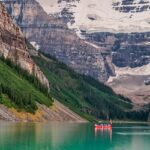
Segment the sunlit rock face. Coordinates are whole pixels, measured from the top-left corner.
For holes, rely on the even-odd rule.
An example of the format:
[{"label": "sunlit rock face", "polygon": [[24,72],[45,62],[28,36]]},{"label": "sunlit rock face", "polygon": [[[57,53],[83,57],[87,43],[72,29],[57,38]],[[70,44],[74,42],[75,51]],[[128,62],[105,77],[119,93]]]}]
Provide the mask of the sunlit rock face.
[{"label": "sunlit rock face", "polygon": [[20,65],[20,67],[26,70],[31,74],[33,74],[37,76],[37,77],[41,82],[43,84],[49,87],[49,83],[45,76],[44,75],[32,60],[28,51],[27,45],[26,45],[24,36],[19,27],[15,25],[10,17],[7,12],[4,6],[0,2],[0,55],[10,59],[15,63],[19,65]]},{"label": "sunlit rock face", "polygon": [[95,32],[97,33],[93,33],[87,34],[89,33],[83,33],[86,37],[88,40],[93,41],[97,43],[97,45],[101,45],[102,44],[106,46],[108,46],[105,42],[108,37],[113,37],[114,41],[114,44],[110,44],[111,48],[110,47],[111,51],[112,59],[113,64],[114,64],[119,67],[129,67],[133,68],[138,67],[149,64],[150,62],[150,32],[142,33],[121,33],[117,34],[111,33],[107,33]]},{"label": "sunlit rock face", "polygon": [[66,21],[64,17],[60,17],[63,15],[58,14],[48,15],[40,5],[34,0],[24,0],[22,1],[5,1],[5,4],[9,13],[16,22],[22,29],[26,37],[32,42],[36,42],[40,47],[43,52],[48,53],[56,57],[61,61],[65,63],[71,67],[76,71],[82,74],[89,75],[101,81],[106,81],[110,75],[114,75],[114,69],[111,63],[111,55],[105,55],[105,51],[109,48],[102,46],[97,46],[94,44],[79,38],[73,30],[69,29]]}]

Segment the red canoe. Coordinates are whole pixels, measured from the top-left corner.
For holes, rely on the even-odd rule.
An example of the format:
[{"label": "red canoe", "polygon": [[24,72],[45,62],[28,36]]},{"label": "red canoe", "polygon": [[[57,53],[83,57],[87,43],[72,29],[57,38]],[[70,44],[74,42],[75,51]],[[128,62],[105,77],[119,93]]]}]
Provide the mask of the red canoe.
[{"label": "red canoe", "polygon": [[100,124],[100,125],[95,124],[95,128],[98,129],[112,129],[112,125],[108,124],[109,125],[104,125]]}]

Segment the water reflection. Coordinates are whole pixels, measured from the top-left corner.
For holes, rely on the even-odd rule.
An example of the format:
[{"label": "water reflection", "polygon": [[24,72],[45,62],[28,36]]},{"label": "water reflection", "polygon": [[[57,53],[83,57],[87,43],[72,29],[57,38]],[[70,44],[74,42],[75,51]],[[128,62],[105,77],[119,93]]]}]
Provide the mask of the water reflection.
[{"label": "water reflection", "polygon": [[32,125],[28,124],[16,124],[4,123],[0,123],[0,148],[1,150],[5,150],[10,149],[10,150],[14,148],[16,150],[22,149],[27,150],[30,145],[32,144],[31,141],[34,142],[34,140],[33,140],[35,136],[36,132],[35,131],[35,126],[33,123]]},{"label": "water reflection", "polygon": [[0,150],[27,150],[47,150],[51,149],[52,150],[63,149],[67,148],[68,144],[67,146],[68,141],[73,141],[77,143],[78,143],[78,139],[75,137],[78,137],[78,131],[82,128],[82,132],[80,137],[80,141],[85,138],[88,132],[86,127],[79,125],[81,124],[65,123],[52,123],[48,124],[36,123],[12,123],[0,122]]},{"label": "water reflection", "polygon": [[150,144],[149,140],[150,138],[150,127],[147,125],[143,126],[131,125],[133,126],[125,125],[118,125],[112,129],[94,129],[93,124],[85,124],[63,123],[50,123],[46,124],[40,123],[8,123],[0,122],[0,150],[85,150],[83,149],[90,150],[99,150],[97,149],[106,150],[149,150]]},{"label": "water reflection", "polygon": [[98,136],[105,139],[110,139],[108,140],[112,141],[112,129],[101,129],[95,128],[95,137],[99,137]]}]

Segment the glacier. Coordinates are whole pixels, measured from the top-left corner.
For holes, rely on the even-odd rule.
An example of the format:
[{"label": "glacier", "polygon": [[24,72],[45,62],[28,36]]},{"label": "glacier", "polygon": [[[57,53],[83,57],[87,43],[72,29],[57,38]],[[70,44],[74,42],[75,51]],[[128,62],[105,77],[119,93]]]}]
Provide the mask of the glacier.
[{"label": "glacier", "polygon": [[[150,30],[150,0],[133,0],[132,4],[121,5],[125,1],[130,1],[128,0],[72,0],[68,1],[64,0],[37,0],[48,14],[59,14],[61,15],[62,10],[65,9],[71,13],[72,13],[74,20],[72,24],[72,21],[68,22],[68,26],[70,29],[74,29],[78,33],[80,33],[80,31],[86,31],[87,33],[100,32],[122,33],[143,32],[149,32]],[[125,7],[129,7],[136,8],[140,9],[141,7],[145,7],[146,4],[147,8],[148,9],[138,12],[133,11],[125,12],[117,11],[114,5],[112,5],[116,3],[118,3],[118,8]]]}]

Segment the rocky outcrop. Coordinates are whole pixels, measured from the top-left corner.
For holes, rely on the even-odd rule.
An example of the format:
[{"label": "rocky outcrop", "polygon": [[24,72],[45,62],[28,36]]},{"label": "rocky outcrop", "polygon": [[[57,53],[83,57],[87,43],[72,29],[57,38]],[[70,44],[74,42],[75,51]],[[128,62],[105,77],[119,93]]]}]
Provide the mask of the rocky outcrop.
[{"label": "rocky outcrop", "polygon": [[120,1],[118,0],[118,2],[114,2],[113,4],[113,8],[118,11],[125,13],[129,13],[130,12],[134,13],[138,12],[149,11],[150,9],[150,2],[146,0],[142,0],[138,1],[134,0],[126,0]]},{"label": "rocky outcrop", "polygon": [[59,15],[47,15],[44,11],[42,7],[34,0],[24,0],[20,1],[20,0],[14,2],[13,0],[11,1],[5,1],[5,4],[9,13],[22,29],[23,32],[30,41],[35,43],[40,46],[40,48],[43,52],[48,53],[54,56],[71,67],[76,71],[82,74],[89,75],[101,81],[106,81],[110,75],[114,75],[114,71],[111,63],[111,59],[109,54],[107,57],[103,57],[102,53],[107,48],[103,47],[97,46],[93,44],[89,43],[84,40],[79,38],[74,31],[68,29],[66,22],[64,18],[60,18]]},{"label": "rocky outcrop", "polygon": [[[116,34],[112,33],[104,33],[98,32],[96,33],[90,33],[92,34],[83,33],[83,34],[90,42],[94,42],[98,45],[100,46],[102,45],[108,49],[109,49],[109,53],[110,53],[112,57],[112,61],[116,66],[121,67],[126,67],[128,66],[132,68],[138,67],[149,64],[150,62],[150,49],[149,51],[150,43],[150,32],[140,33],[120,33]],[[112,39],[111,40],[111,41],[109,40],[109,44],[107,43],[108,39]]]},{"label": "rocky outcrop", "polygon": [[10,59],[15,63],[19,65],[22,68],[26,70],[31,74],[34,74],[41,82],[43,84],[49,87],[49,83],[48,81],[37,65],[34,62],[31,58],[29,53],[28,50],[23,34],[18,26],[15,25],[8,14],[1,2],[0,4],[0,55]]}]

